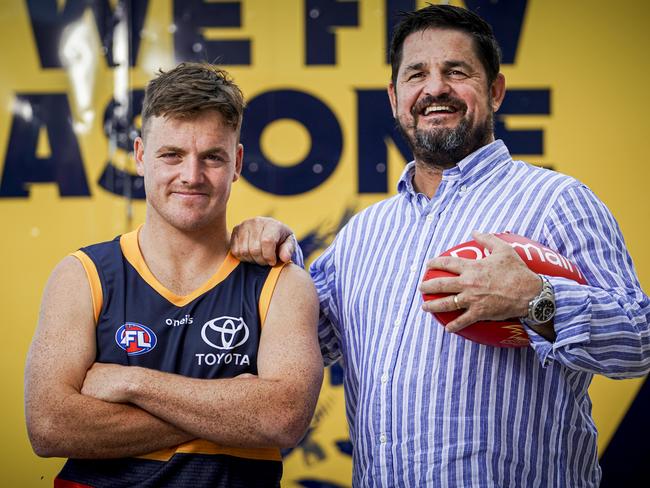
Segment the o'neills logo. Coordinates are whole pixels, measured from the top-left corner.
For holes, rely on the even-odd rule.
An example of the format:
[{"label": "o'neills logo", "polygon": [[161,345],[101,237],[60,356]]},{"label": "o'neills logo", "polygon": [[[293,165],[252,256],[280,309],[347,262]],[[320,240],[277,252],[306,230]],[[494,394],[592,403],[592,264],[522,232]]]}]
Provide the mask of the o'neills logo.
[{"label": "o'neills logo", "polygon": [[[535,266],[530,266],[531,262],[537,265],[549,265],[567,271],[571,274],[577,275],[579,279],[584,281],[584,277],[578,268],[561,255],[550,249],[532,242],[510,242],[506,241],[533,270]],[[473,245],[469,244],[449,251],[450,256],[467,259],[480,260],[490,255],[490,250]],[[545,274],[554,275],[558,274],[551,269],[543,270]]]}]

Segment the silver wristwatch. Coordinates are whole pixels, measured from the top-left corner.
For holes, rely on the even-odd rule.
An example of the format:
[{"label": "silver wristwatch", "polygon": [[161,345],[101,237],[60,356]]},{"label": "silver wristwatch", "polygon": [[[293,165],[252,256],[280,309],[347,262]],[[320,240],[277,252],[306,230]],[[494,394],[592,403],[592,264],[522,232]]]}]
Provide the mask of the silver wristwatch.
[{"label": "silver wristwatch", "polygon": [[540,293],[529,302],[528,309],[528,314],[525,318],[526,321],[534,325],[538,325],[543,324],[552,320],[556,312],[556,308],[553,288],[550,282],[543,276],[539,275],[542,281],[542,289]]}]

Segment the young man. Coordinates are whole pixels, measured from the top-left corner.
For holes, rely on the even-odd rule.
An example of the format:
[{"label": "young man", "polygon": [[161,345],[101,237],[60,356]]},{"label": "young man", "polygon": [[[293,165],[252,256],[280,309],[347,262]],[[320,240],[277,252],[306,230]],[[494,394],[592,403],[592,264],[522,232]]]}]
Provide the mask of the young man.
[{"label": "young man", "polygon": [[[493,118],[505,95],[505,79],[499,72],[499,50],[490,26],[471,11],[446,5],[432,5],[405,15],[395,31],[391,46],[392,76],[388,91],[394,117],[415,155],[400,179],[397,195],[368,208],[353,218],[311,268],[321,305],[320,346],[327,360],[342,359],[345,371],[344,383],[354,462],[354,486],[529,487],[598,487],[600,480],[596,436],[587,389],[594,373],[616,378],[642,376],[650,370],[650,301],[641,289],[618,226],[607,208],[584,185],[572,178],[513,160],[503,142],[494,139]],[[490,234],[509,230],[548,245],[578,265],[589,285],[531,272],[508,244]],[[475,321],[521,317],[532,347],[504,349],[480,345],[453,334]],[[239,227],[232,246],[241,254],[264,262],[276,249],[259,243],[283,240],[291,231],[265,218]],[[428,260],[473,237],[492,254],[480,261],[451,258]],[[557,310],[551,323],[538,323],[528,306],[541,299],[554,301]],[[449,270],[460,277],[419,282],[427,267]],[[459,309],[466,311],[445,328],[429,313]],[[422,303],[422,293],[450,293],[449,297]],[[290,251],[284,246],[281,259]]]},{"label": "young man", "polygon": [[38,327],[29,354],[26,373],[26,408],[28,431],[34,449],[38,455],[70,457],[54,486],[279,486],[282,468],[279,448],[297,444],[310,422],[322,380],[322,362],[318,349],[316,330],[318,303],[309,275],[292,264],[272,268],[238,262],[230,253],[225,211],[232,184],[240,175],[243,152],[239,139],[244,101],[239,89],[224,71],[204,64],[182,64],[167,73],[163,72],[147,86],[142,116],[142,137],[135,140],[136,169],[144,178],[147,197],[147,216],[143,226],[110,242],[89,246],[64,259],[55,269],[45,289]]}]

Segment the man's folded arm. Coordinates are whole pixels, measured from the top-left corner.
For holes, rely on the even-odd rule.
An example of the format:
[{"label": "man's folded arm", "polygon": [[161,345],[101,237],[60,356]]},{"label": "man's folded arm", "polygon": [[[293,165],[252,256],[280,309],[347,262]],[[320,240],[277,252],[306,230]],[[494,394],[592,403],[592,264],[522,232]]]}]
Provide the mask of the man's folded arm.
[{"label": "man's folded arm", "polygon": [[83,458],[111,458],[138,455],[173,446],[196,437],[135,406],[102,401],[80,393],[86,373],[95,360],[96,348],[95,327],[90,289],[83,267],[75,257],[66,257],[54,270],[45,289],[37,329],[28,354],[25,377],[25,408],[28,432],[33,449],[38,455]]},{"label": "man's folded arm", "polygon": [[[282,270],[274,291],[262,332],[258,355],[258,376],[246,375],[228,379],[196,379],[143,368],[96,364],[90,371],[83,390],[98,397],[118,402],[130,402],[196,436],[230,447],[288,447],[297,444],[308,427],[315,407],[323,377],[323,367],[317,339],[318,302],[313,284],[306,272],[290,263]],[[115,382],[105,380],[115,378]]]}]

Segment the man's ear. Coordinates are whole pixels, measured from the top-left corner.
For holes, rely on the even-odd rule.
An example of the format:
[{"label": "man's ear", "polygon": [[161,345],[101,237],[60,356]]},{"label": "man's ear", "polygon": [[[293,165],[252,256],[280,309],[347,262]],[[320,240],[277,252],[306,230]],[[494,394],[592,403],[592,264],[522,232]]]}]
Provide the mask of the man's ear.
[{"label": "man's ear", "polygon": [[397,104],[395,88],[393,82],[391,81],[387,87],[387,91],[391,106],[393,117],[396,118],[397,116]]},{"label": "man's ear", "polygon": [[499,72],[495,80],[492,84],[490,88],[493,112],[497,112],[502,103],[505,96],[506,90],[506,85],[505,76]]},{"label": "man's ear", "polygon": [[239,142],[236,152],[235,168],[234,169],[233,182],[238,180],[241,174],[242,167],[243,163],[243,158],[244,150],[243,145]]},{"label": "man's ear", "polygon": [[136,171],[139,176],[144,176],[144,142],[141,137],[137,137],[134,142],[134,155],[136,166]]}]

